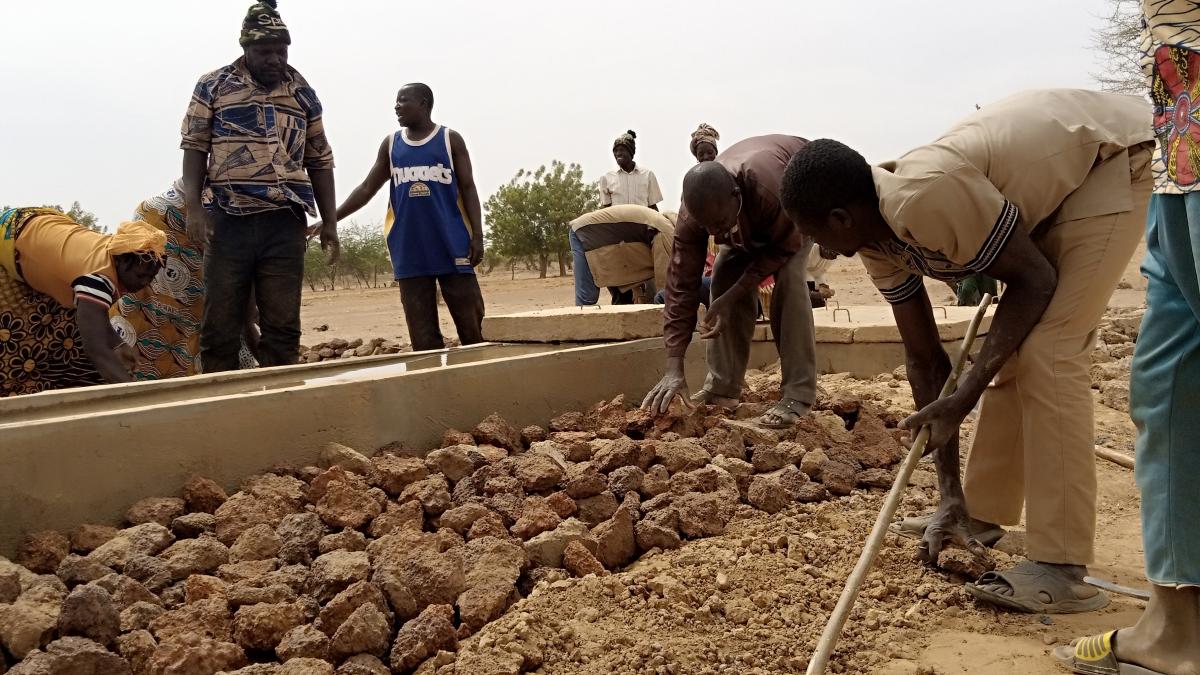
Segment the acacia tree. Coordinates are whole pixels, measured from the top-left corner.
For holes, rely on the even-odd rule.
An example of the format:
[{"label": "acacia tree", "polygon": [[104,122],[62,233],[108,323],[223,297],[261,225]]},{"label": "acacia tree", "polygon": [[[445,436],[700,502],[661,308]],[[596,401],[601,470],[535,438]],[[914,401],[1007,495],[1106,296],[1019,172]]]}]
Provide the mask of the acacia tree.
[{"label": "acacia tree", "polygon": [[1148,88],[1147,80],[1141,68],[1143,30],[1141,4],[1139,0],[1109,0],[1109,7],[1104,24],[1093,32],[1092,42],[1102,61],[1101,71],[1091,73],[1102,90],[1125,94],[1146,95]]},{"label": "acacia tree", "polygon": [[599,207],[595,186],[584,182],[582,168],[576,163],[567,164],[555,159],[548,167],[543,166],[534,171],[519,170],[513,179],[490,196],[484,206],[487,217],[489,245],[501,256],[511,258],[537,258],[540,277],[545,279],[551,258],[558,258],[560,276],[566,276],[566,260],[569,255],[568,223],[580,215]]}]

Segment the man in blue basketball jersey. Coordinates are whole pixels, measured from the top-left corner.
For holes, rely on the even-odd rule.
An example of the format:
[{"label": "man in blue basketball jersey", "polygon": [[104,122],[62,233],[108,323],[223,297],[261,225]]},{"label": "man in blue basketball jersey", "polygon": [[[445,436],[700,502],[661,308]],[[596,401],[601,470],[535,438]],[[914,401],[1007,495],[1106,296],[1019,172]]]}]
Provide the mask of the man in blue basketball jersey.
[{"label": "man in blue basketball jersey", "polygon": [[386,183],[390,189],[389,209],[385,226],[386,239],[414,351],[444,348],[437,311],[436,290],[439,285],[463,346],[482,342],[483,298],[474,270],[484,257],[481,209],[468,151],[460,134],[432,121],[433,92],[425,83],[405,84],[398,92],[395,109],[401,129],[387,136],[380,145],[376,161],[366,178],[337,210],[341,221],[365,206]]}]

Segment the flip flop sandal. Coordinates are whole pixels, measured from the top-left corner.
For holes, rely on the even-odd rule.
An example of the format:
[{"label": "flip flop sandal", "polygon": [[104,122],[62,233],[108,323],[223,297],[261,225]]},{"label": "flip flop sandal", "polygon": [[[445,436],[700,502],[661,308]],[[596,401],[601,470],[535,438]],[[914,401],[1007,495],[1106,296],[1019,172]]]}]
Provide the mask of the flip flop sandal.
[{"label": "flip flop sandal", "polygon": [[[925,531],[934,518],[934,512],[920,516],[909,517],[890,524],[888,529],[892,533],[909,538],[920,540],[924,537]],[[972,528],[971,533],[979,543],[986,547],[992,547],[1004,536],[1005,532],[1000,526],[991,526],[986,528],[978,529]]]},{"label": "flip flop sandal", "polygon": [[[756,420],[758,425],[769,429],[786,429],[791,427],[802,417],[810,412],[811,407],[795,399],[782,400]],[[772,423],[766,421],[769,415],[778,417],[780,421]]]},{"label": "flip flop sandal", "polygon": [[1113,642],[1118,632],[1114,630],[1104,634],[1081,638],[1071,646],[1060,646],[1054,650],[1053,655],[1057,662],[1074,673],[1085,675],[1165,675],[1162,673],[1132,664],[1118,661],[1113,650]]},{"label": "flip flop sandal", "polygon": [[[1071,579],[1030,560],[1024,560],[1008,570],[1001,572],[987,572],[975,582],[965,584],[965,589],[978,600],[1018,612],[1054,614],[1079,613],[1098,610],[1108,605],[1109,597],[1104,593],[1081,582],[1076,583]],[[1012,595],[1003,595],[983,587],[994,584],[1006,584],[1014,591]],[[1076,587],[1097,591],[1094,595],[1082,599],[1072,591]],[[1043,599],[1042,594],[1050,598],[1049,602]]]}]

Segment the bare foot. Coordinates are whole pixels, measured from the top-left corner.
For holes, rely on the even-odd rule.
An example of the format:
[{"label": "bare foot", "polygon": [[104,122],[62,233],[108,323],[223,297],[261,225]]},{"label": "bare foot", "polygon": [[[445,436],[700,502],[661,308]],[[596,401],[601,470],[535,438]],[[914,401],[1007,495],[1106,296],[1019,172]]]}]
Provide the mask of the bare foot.
[{"label": "bare foot", "polygon": [[1200,642],[1196,638],[1200,629],[1200,588],[1173,588],[1153,585],[1151,599],[1145,611],[1135,626],[1120,630],[1114,638],[1113,649],[1119,661],[1134,664],[1169,675],[1200,675]]}]

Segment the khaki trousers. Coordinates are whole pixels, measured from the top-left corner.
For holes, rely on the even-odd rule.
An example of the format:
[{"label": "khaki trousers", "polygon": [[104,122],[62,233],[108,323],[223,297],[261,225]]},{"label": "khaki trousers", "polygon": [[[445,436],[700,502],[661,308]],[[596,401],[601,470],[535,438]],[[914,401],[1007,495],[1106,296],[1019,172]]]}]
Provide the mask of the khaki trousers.
[{"label": "khaki trousers", "polygon": [[1023,504],[1026,511],[1028,559],[1040,562],[1083,565],[1093,562],[1096,488],[1093,408],[1089,372],[1097,325],[1144,231],[1146,207],[1152,185],[1147,156],[1131,155],[1134,207],[1129,211],[1058,223],[1034,232],[1033,241],[1058,271],[1058,286],[1043,316],[987,389],[965,471],[964,489],[971,517],[994,524],[1013,525],[1019,522]]},{"label": "khaki trousers", "polygon": [[[815,334],[810,296],[806,280],[806,264],[810,248],[806,246],[791,257],[775,275],[769,318],[776,346],[781,360],[782,398],[797,400],[809,409],[814,404],[816,383]],[[719,396],[737,398],[741,397],[758,311],[759,297],[757,292],[751,292],[734,308],[729,317],[729,324],[719,336],[707,342],[706,355],[709,372],[703,389]],[[722,245],[714,263],[712,278],[711,296],[714,301],[722,294],[735,285],[754,258],[750,253]]]}]

